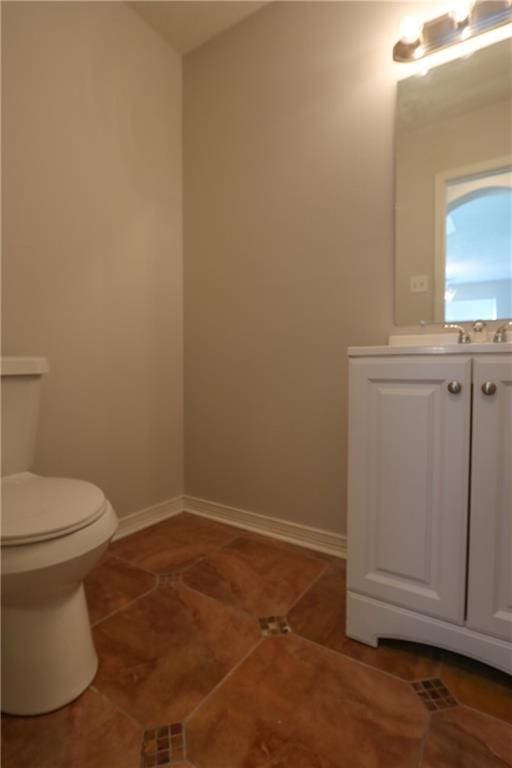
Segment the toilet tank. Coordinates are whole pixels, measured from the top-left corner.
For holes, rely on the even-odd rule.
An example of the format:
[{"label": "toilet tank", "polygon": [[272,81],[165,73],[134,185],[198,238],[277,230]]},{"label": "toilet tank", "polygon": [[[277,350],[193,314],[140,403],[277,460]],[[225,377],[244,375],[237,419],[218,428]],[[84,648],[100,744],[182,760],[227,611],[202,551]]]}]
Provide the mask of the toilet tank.
[{"label": "toilet tank", "polygon": [[28,470],[33,465],[37,427],[39,399],[42,377],[48,370],[46,358],[34,357],[1,357],[1,473],[4,476]]}]

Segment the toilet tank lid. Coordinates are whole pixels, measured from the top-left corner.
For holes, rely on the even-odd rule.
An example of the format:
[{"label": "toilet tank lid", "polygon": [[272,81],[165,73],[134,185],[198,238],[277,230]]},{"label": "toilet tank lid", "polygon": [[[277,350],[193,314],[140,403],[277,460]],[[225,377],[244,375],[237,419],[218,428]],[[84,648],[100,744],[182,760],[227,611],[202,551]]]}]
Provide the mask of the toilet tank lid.
[{"label": "toilet tank lid", "polygon": [[48,478],[25,472],[2,478],[1,485],[2,506],[1,523],[1,546],[31,543],[47,540],[71,533],[90,524],[103,514],[108,504],[102,491],[96,486],[85,481],[63,478]]},{"label": "toilet tank lid", "polygon": [[40,375],[48,372],[49,368],[46,358],[42,357],[26,357],[2,356],[1,361],[1,376],[18,375]]}]

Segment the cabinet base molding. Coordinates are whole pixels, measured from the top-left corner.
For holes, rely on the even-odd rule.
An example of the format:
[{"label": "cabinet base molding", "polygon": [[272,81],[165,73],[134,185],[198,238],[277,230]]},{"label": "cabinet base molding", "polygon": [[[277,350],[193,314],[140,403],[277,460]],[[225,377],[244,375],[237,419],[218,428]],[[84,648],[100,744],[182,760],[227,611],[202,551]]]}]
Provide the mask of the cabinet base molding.
[{"label": "cabinet base molding", "polygon": [[346,634],[353,639],[377,648],[379,638],[392,638],[423,643],[436,646],[474,658],[512,675],[512,643],[473,631],[464,626],[459,626],[349,591],[347,595],[347,615]]}]

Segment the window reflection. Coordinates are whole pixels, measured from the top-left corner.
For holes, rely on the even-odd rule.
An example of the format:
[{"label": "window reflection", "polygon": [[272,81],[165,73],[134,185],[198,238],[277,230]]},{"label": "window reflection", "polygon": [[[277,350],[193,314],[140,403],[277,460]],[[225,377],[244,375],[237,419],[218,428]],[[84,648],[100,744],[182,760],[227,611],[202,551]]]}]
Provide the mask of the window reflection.
[{"label": "window reflection", "polygon": [[451,181],[446,184],[445,269],[445,320],[452,322],[478,319],[491,320],[512,316],[512,169],[503,169],[484,175]]}]

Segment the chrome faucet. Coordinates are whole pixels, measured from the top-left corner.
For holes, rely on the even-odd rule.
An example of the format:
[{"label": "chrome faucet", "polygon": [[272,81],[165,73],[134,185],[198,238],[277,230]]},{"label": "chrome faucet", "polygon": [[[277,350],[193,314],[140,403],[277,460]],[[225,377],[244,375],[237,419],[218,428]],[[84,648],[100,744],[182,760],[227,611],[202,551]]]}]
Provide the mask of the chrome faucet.
[{"label": "chrome faucet", "polygon": [[507,341],[507,329],[512,327],[512,320],[509,320],[501,325],[496,331],[493,338],[493,342],[498,343],[502,343]]},{"label": "chrome faucet", "polygon": [[462,326],[455,324],[444,324],[444,328],[447,329],[457,330],[459,334],[458,339],[458,344],[466,344],[471,343],[471,338],[469,334]]}]

